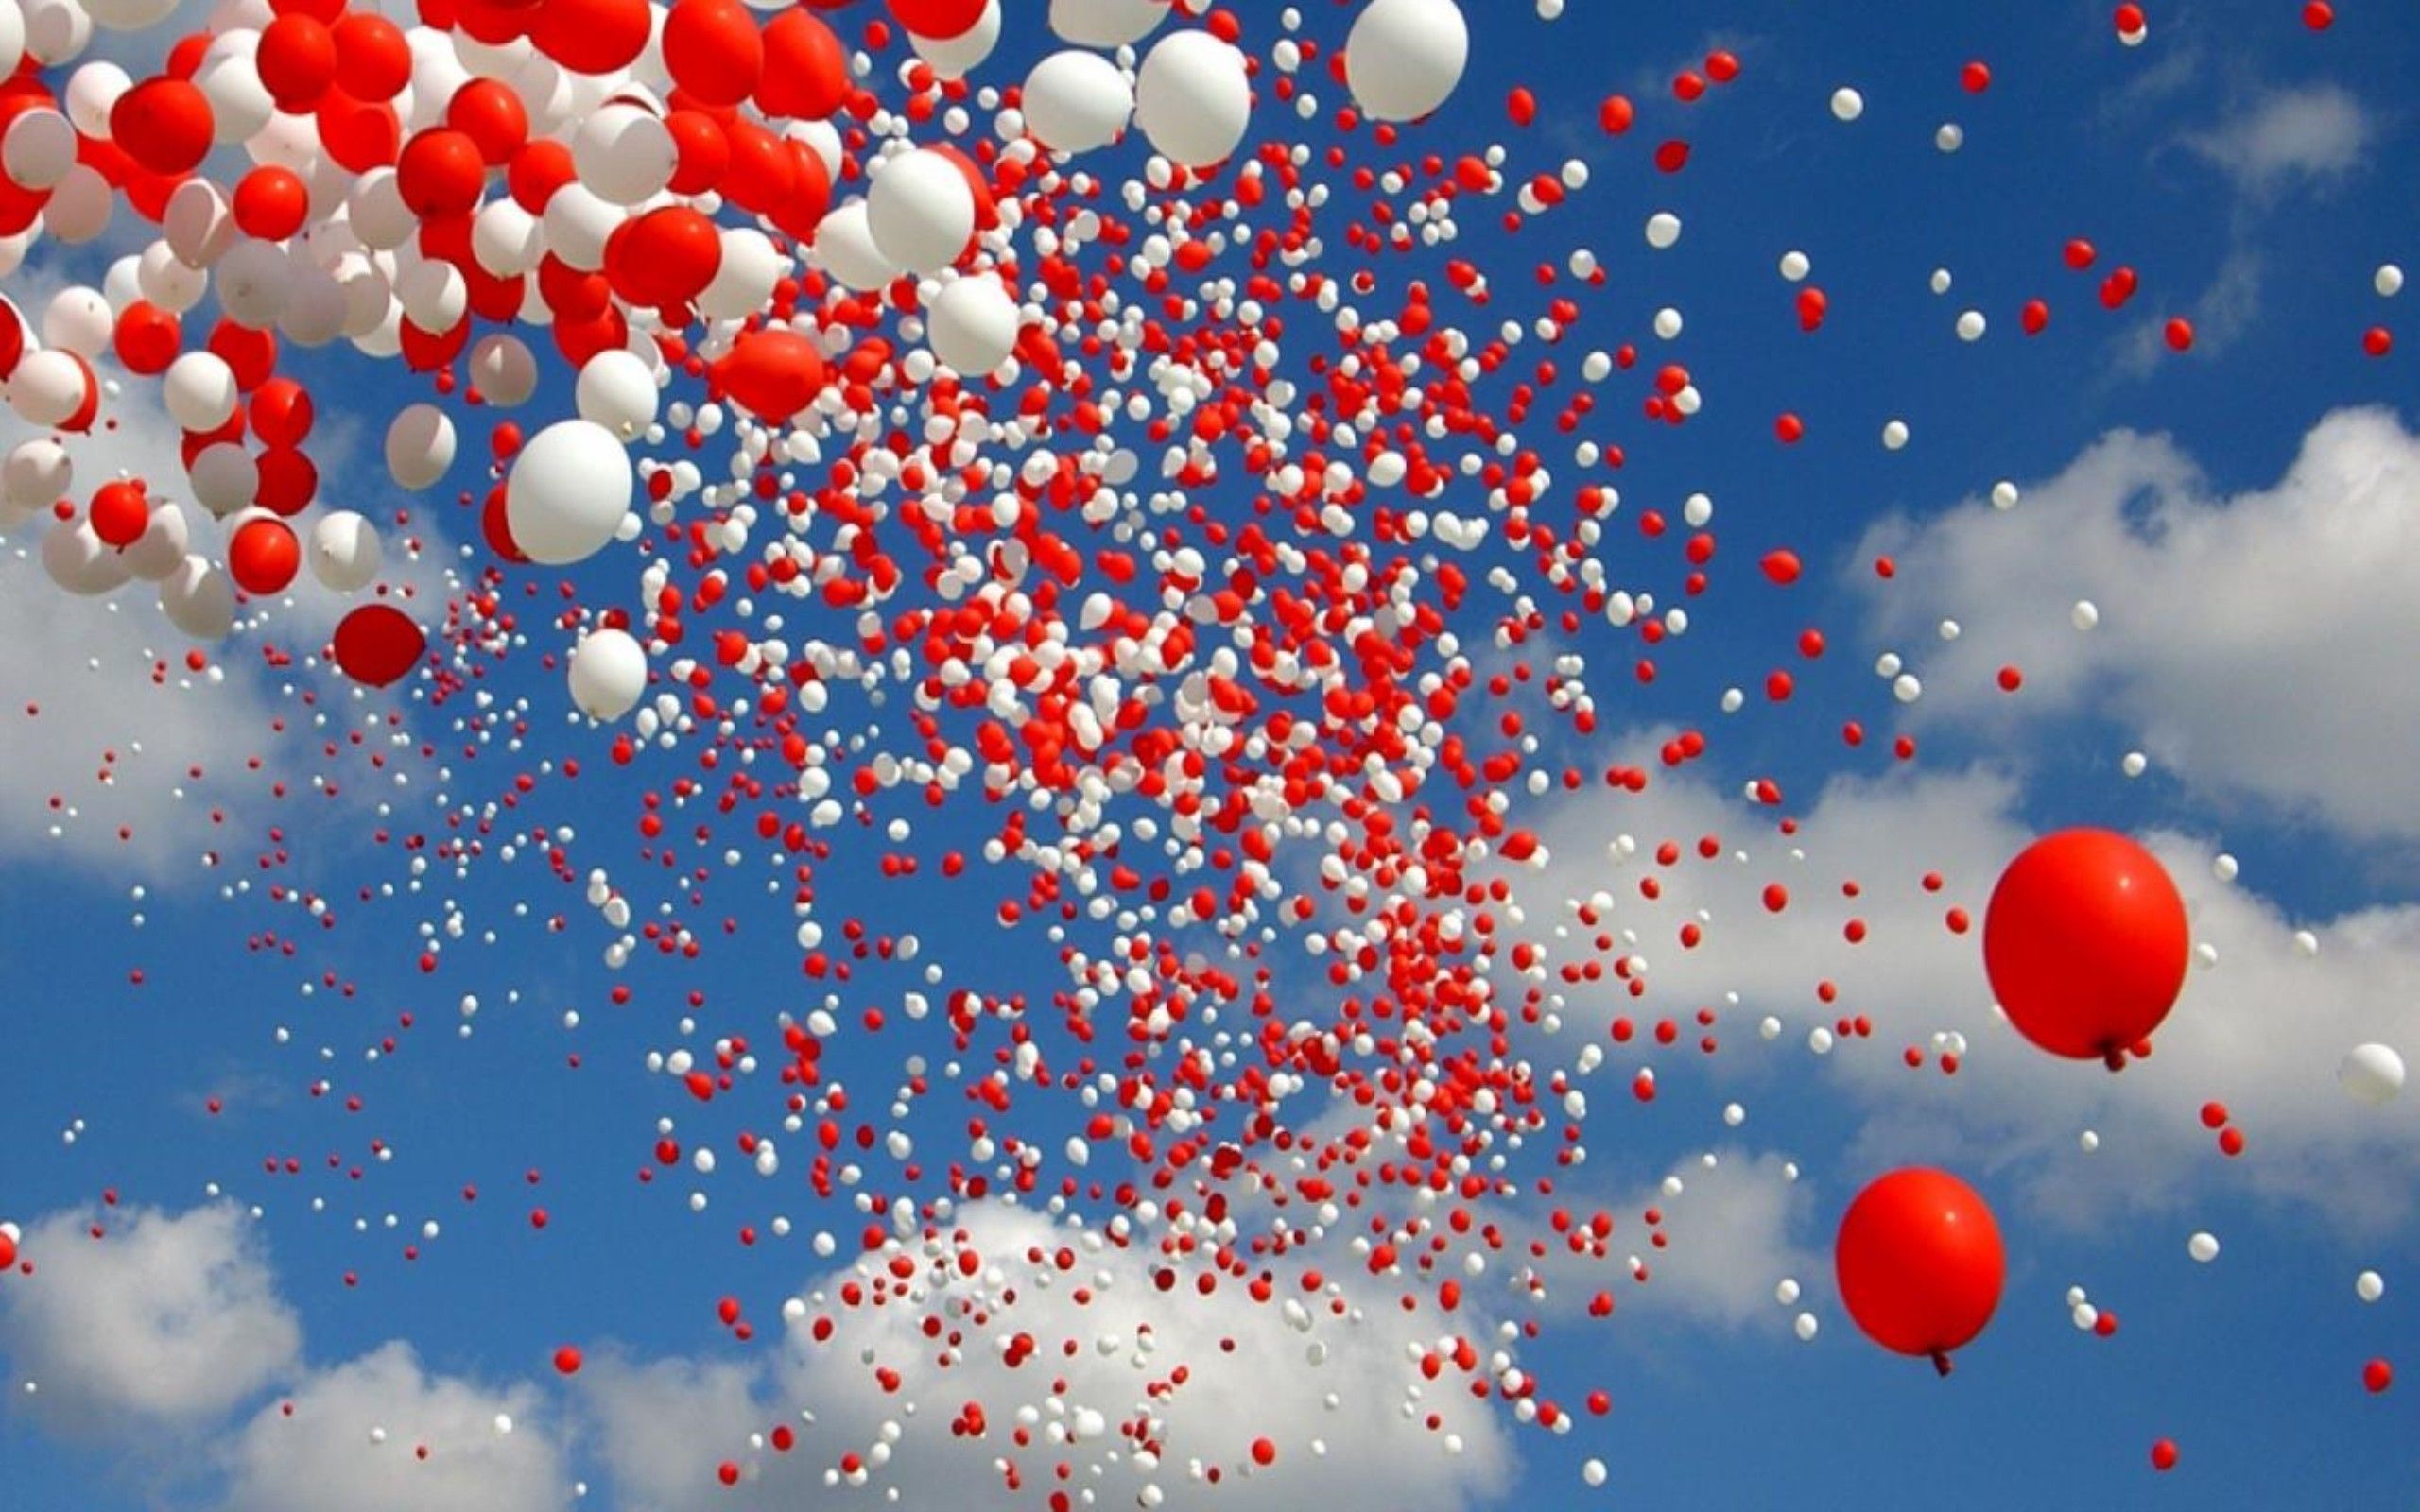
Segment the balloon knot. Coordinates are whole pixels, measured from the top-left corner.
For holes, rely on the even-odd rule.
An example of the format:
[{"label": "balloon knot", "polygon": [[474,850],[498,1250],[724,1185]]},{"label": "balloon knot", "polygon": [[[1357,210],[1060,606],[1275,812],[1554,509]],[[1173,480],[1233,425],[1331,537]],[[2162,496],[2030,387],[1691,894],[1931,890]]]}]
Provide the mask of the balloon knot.
[{"label": "balloon knot", "polygon": [[1930,1352],[1930,1359],[1938,1376],[1945,1378],[1951,1374],[1952,1363],[1946,1350],[1936,1349]]},{"label": "balloon knot", "polygon": [[2117,1073],[2124,1070],[2126,1063],[2126,1052],[2121,1048],[2111,1048],[2103,1055],[2104,1063],[2110,1072]]}]

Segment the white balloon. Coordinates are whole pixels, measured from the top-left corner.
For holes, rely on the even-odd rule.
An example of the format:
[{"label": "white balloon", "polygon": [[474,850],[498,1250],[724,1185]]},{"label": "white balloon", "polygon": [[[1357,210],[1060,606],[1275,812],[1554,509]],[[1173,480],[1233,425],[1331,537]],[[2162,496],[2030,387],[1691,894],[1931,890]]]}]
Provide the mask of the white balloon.
[{"label": "white balloon", "polygon": [[91,18],[78,0],[22,0],[26,49],[43,67],[55,67],[78,56],[89,43],[92,31]]},{"label": "white balloon", "polygon": [[393,287],[407,320],[424,332],[438,335],[452,330],[468,310],[469,287],[458,267],[441,259],[430,258],[418,261],[400,271]]},{"label": "white balloon", "polygon": [[712,320],[738,320],[764,308],[787,265],[784,256],[766,234],[752,227],[724,228],[720,232],[721,255],[716,274],[696,301],[700,313]]},{"label": "white balloon", "polygon": [[[118,98],[130,89],[133,81],[123,68],[104,59],[82,63],[69,78],[62,96],[67,115],[77,130],[91,138],[110,140],[110,114]],[[93,9],[87,0],[86,10]]]},{"label": "white balloon", "polygon": [[961,77],[981,64],[994,50],[1002,33],[1001,0],[987,0],[985,9],[974,26],[957,36],[945,39],[923,37],[910,33],[908,39],[915,51],[943,80]]},{"label": "white balloon", "polygon": [[574,165],[580,182],[607,203],[625,207],[637,205],[666,188],[678,165],[678,147],[668,129],[656,113],[636,105],[614,103],[596,112],[583,123],[573,142]]},{"label": "white balloon", "polygon": [[83,0],[84,7],[96,26],[106,29],[131,32],[142,31],[164,22],[177,9],[178,0]]},{"label": "white balloon", "polygon": [[241,444],[217,441],[199,452],[188,471],[188,479],[194,501],[216,518],[223,519],[252,505],[256,501],[259,480],[257,462]]},{"label": "white balloon", "polygon": [[527,441],[515,459],[507,486],[506,519],[513,541],[531,560],[549,565],[563,565],[584,559],[613,540],[628,511],[635,487],[629,455],[612,432],[589,420],[570,420],[551,424]]},{"label": "white balloon", "polygon": [[238,234],[228,200],[216,185],[201,178],[185,180],[170,195],[163,218],[163,236],[178,261],[189,269],[199,271],[212,266]]},{"label": "white balloon", "polygon": [[135,577],[155,582],[164,580],[181,565],[190,545],[190,528],[183,511],[174,503],[159,502],[151,508],[144,535],[121,553],[128,568]]},{"label": "white balloon", "polygon": [[873,177],[867,198],[867,221],[874,245],[886,260],[921,275],[931,276],[950,266],[963,254],[975,232],[977,209],[971,186],[957,163],[940,152],[917,147],[890,158]]},{"label": "white balloon", "polygon": [[644,696],[648,667],[647,654],[637,639],[618,628],[601,628],[582,637],[570,657],[568,672],[569,692],[576,706],[598,722],[612,722],[628,713]]},{"label": "white balloon", "polygon": [[67,245],[80,245],[97,239],[107,229],[114,211],[115,194],[104,177],[94,167],[78,163],[67,172],[43,212],[44,228],[55,240]]},{"label": "white balloon", "polygon": [[845,286],[859,292],[880,289],[899,276],[902,268],[874,243],[866,201],[851,200],[831,211],[818,226],[812,250],[819,265]]},{"label": "white balloon", "polygon": [[186,352],[176,358],[163,375],[163,399],[169,415],[182,429],[192,432],[213,432],[226,423],[235,413],[241,398],[235,374],[225,361],[208,351]]},{"label": "white balloon", "polygon": [[346,198],[349,224],[365,248],[375,250],[391,250],[410,241],[418,231],[419,221],[405,201],[394,171],[385,167],[377,167],[359,177]]},{"label": "white balloon", "polygon": [[485,271],[498,278],[519,277],[535,268],[546,249],[538,218],[508,196],[490,201],[476,213],[472,229],[472,249],[475,259]]},{"label": "white balloon", "polygon": [[540,219],[548,249],[562,262],[578,271],[590,272],[603,268],[605,242],[625,218],[623,208],[609,202],[579,181],[561,185],[549,198]]},{"label": "white balloon", "polygon": [[268,127],[275,112],[273,98],[260,79],[252,53],[258,40],[255,32],[224,33],[212,44],[193,80],[212,105],[214,140],[221,146],[242,143]]},{"label": "white balloon", "polygon": [[47,438],[36,438],[17,443],[0,463],[0,496],[12,510],[28,511],[44,508],[70,493],[74,473],[72,458],[63,445]]},{"label": "white balloon", "polygon": [[1073,154],[1110,146],[1124,130],[1135,106],[1132,89],[1126,76],[1115,63],[1096,53],[1068,49],[1045,58],[1027,77],[1021,98],[1027,131],[1050,150]]},{"label": "white balloon", "polygon": [[137,287],[142,298],[166,313],[181,315],[197,305],[207,289],[207,275],[179,259],[173,248],[164,239],[153,242],[137,257]]},{"label": "white balloon", "polygon": [[285,250],[274,243],[240,235],[226,250],[215,268],[214,283],[224,314],[235,324],[258,331],[272,328],[285,308],[291,285],[291,269]]},{"label": "white balloon", "polygon": [[8,404],[28,423],[46,428],[64,423],[81,408],[90,393],[91,374],[84,361],[64,351],[43,350],[26,352],[7,383]]},{"label": "white balloon", "polygon": [[449,416],[433,404],[421,403],[405,407],[391,421],[385,439],[385,455],[391,477],[404,489],[417,490],[432,486],[450,469],[456,455],[456,432]]},{"label": "white balloon", "polygon": [[1238,49],[1205,30],[1188,29],[1170,33],[1155,44],[1142,64],[1135,87],[1135,119],[1156,151],[1185,167],[1201,167],[1230,158],[1243,140],[1251,117],[1251,93],[1244,56]]},{"label": "white balloon", "polygon": [[995,275],[987,272],[956,280],[944,287],[932,301],[927,312],[927,342],[936,357],[964,377],[986,377],[1004,363],[1014,349],[1022,316],[1018,305]]},{"label": "white balloon", "polygon": [[582,418],[612,432],[621,442],[636,438],[654,422],[659,403],[655,370],[641,357],[628,349],[610,349],[597,353],[581,367],[576,384],[576,405]]},{"label": "white balloon", "polygon": [[2359,1045],[2345,1055],[2338,1070],[2339,1085],[2356,1101],[2374,1106],[2386,1104],[2398,1095],[2405,1082],[2406,1065],[2397,1051],[2384,1044],[2373,1042]]},{"label": "white balloon", "polygon": [[65,114],[46,107],[36,107],[20,112],[9,124],[4,137],[0,137],[0,166],[11,181],[28,191],[53,190],[76,164],[78,146],[77,129]]},{"label": "white balloon", "polygon": [[376,528],[366,517],[354,511],[337,510],[323,514],[312,527],[307,553],[310,569],[316,580],[336,593],[355,593],[375,579],[382,562],[382,548]]},{"label": "white balloon", "polygon": [[95,535],[89,521],[59,522],[43,536],[40,554],[44,571],[58,586],[71,593],[89,596],[107,593],[123,585],[131,575],[120,553]]},{"label": "white balloon", "polygon": [[472,385],[490,406],[512,408],[528,400],[538,383],[538,365],[529,348],[516,336],[497,332],[482,337],[473,348],[468,361]]},{"label": "white balloon", "polygon": [[23,60],[26,48],[26,26],[23,13],[15,0],[0,0],[0,77],[13,75]]},{"label": "white balloon", "polygon": [[42,342],[46,347],[64,349],[92,360],[109,350],[115,321],[110,303],[97,290],[78,285],[60,290],[45,308],[42,319]]},{"label": "white balloon", "polygon": [[1450,97],[1466,65],[1469,47],[1468,25],[1455,0],[1371,0],[1357,19],[1345,44],[1345,69],[1348,85],[1365,115],[1379,121],[1412,121],[1433,112]]},{"label": "white balloon", "polygon": [[1139,42],[1170,14],[1167,0],[1051,0],[1048,17],[1050,28],[1064,41],[1083,46],[1109,49]]},{"label": "white balloon", "polygon": [[227,575],[203,557],[190,554],[159,586],[159,602],[165,615],[179,630],[197,641],[213,642],[223,638],[232,628],[234,606],[233,582]]},{"label": "white balloon", "polygon": [[309,348],[327,345],[344,335],[350,308],[345,289],[331,273],[303,257],[290,256],[288,266],[289,285],[285,306],[277,319],[277,330],[299,346]]}]

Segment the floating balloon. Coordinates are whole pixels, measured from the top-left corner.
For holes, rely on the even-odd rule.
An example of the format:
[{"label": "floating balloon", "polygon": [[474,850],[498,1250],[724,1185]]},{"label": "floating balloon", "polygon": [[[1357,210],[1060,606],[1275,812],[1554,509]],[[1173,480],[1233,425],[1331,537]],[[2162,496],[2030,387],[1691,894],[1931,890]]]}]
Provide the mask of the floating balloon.
[{"label": "floating balloon", "polygon": [[1146,57],[1135,84],[1135,120],[1155,150],[1183,166],[1200,168],[1223,161],[1241,144],[1251,118],[1251,93],[1244,57],[1235,46],[1202,30],[1179,30],[1163,37]]},{"label": "floating balloon", "polygon": [[334,652],[338,665],[348,676],[371,687],[385,687],[402,679],[417,665],[425,647],[425,635],[406,614],[386,604],[366,604],[353,610],[339,622],[334,636]]},{"label": "floating balloon", "polygon": [[1999,1300],[2006,1268],[2000,1235],[1991,1211],[1972,1189],[1945,1172],[1908,1167],[1876,1178],[1857,1196],[1842,1218],[1834,1251],[1841,1301],[1862,1331],[1881,1346],[1898,1353],[1928,1357],[1943,1375],[1949,1372],[1949,1353],[1974,1339],[1988,1323]]},{"label": "floating balloon", "polygon": [[1412,121],[1432,113],[1451,95],[1466,65],[1469,44],[1467,24],[1456,0],[1370,0],[1357,17],[1345,43],[1345,75],[1357,105],[1372,118],[1384,121]]},{"label": "floating balloon", "polygon": [[452,420],[434,404],[415,404],[399,411],[389,426],[385,441],[385,455],[389,473],[400,487],[414,490],[430,487],[445,474],[455,457],[456,440]]},{"label": "floating balloon", "polygon": [[1036,140],[1056,152],[1080,153],[1109,146],[1125,129],[1133,110],[1133,93],[1126,75],[1110,60],[1097,54],[1070,49],[1053,54],[1037,64],[1026,79],[1021,98],[1027,129]]},{"label": "floating balloon", "polygon": [[607,627],[585,635],[572,652],[568,674],[570,692],[575,705],[598,722],[612,722],[621,718],[636,706],[646,688],[648,662],[644,648],[626,631]]},{"label": "floating balloon", "polygon": [[613,432],[589,420],[557,421],[533,437],[516,457],[507,486],[506,511],[512,540],[533,562],[562,566],[590,557],[613,539],[628,512],[634,484],[630,459]]},{"label": "floating balloon", "polygon": [[933,301],[927,315],[927,338],[935,356],[959,373],[970,378],[985,377],[1000,367],[1015,349],[1021,310],[994,274],[985,273],[959,278],[947,284]]},{"label": "floating balloon", "polygon": [[1050,0],[1048,18],[1050,28],[1062,39],[1080,46],[1111,50],[1143,41],[1170,12],[1169,0]]},{"label": "floating balloon", "polygon": [[341,594],[358,592],[376,578],[383,555],[375,527],[360,513],[337,509],[323,515],[313,524],[308,560],[314,576],[323,586]]},{"label": "floating balloon", "polygon": [[229,572],[239,588],[255,597],[280,593],[293,582],[301,564],[301,548],[291,528],[278,518],[257,517],[237,527],[230,541],[228,554]]},{"label": "floating balloon", "polygon": [[2338,1081],[2348,1096],[2360,1103],[2378,1107],[2394,1100],[2403,1089],[2407,1067],[2399,1054],[2390,1046],[2373,1042],[2359,1045],[2346,1054],[2339,1067]]},{"label": "floating balloon", "polygon": [[976,202],[960,168],[947,157],[931,149],[914,148],[889,159],[874,176],[866,201],[867,225],[875,248],[888,262],[927,277],[950,267],[965,251],[976,230]]},{"label": "floating balloon", "polygon": [[717,379],[733,398],[757,415],[773,420],[784,419],[808,407],[827,383],[825,364],[813,343],[796,333],[779,328],[744,334],[716,370]]},{"label": "floating balloon", "polygon": [[2126,837],[2104,831],[2077,828],[2043,837],[2014,860],[1995,888],[1986,912],[1983,949],[1991,988],[2014,1028],[2041,1048],[2070,1058],[2102,1058],[2114,1067],[2166,1019],[2183,987],[2190,943],[2183,902],[2156,858]]}]

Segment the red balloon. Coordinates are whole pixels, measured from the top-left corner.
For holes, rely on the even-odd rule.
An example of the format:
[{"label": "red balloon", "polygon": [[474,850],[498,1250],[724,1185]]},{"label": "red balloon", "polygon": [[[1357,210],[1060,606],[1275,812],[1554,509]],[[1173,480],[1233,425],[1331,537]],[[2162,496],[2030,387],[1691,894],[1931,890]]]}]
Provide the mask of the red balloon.
[{"label": "red balloon", "polygon": [[139,541],[148,524],[151,510],[144,487],[139,481],[118,480],[100,486],[94,493],[88,515],[95,533],[103,542],[121,549]]},{"label": "red balloon", "polygon": [[1857,1324],[1876,1342],[1898,1353],[1930,1357],[1941,1373],[1948,1372],[1948,1353],[1974,1339],[1990,1320],[2001,1296],[2006,1262],[1997,1225],[1982,1198],[1956,1177],[1929,1168],[1906,1168],[1887,1174],[1866,1186],[1844,1213],[1836,1243],[1836,1270],[1841,1299]]},{"label": "red balloon", "polygon": [[481,517],[482,533],[492,551],[501,559],[514,563],[526,563],[529,559],[511,537],[507,511],[505,489],[500,485],[489,492],[482,508]]},{"label": "red balloon", "polygon": [[258,482],[255,496],[258,505],[280,516],[292,516],[307,507],[316,494],[318,479],[316,465],[302,452],[290,446],[270,446],[257,456]]},{"label": "red balloon", "polygon": [[767,115],[810,120],[826,119],[838,112],[852,93],[845,51],[829,26],[806,11],[792,9],[782,12],[763,29],[764,67],[754,99]]},{"label": "red balloon", "polygon": [[702,109],[676,109],[668,114],[665,123],[676,145],[677,165],[668,186],[675,194],[695,195],[719,185],[731,162],[731,146],[723,127]]},{"label": "red balloon", "polygon": [[740,0],[677,0],[665,22],[662,48],[666,65],[676,85],[703,104],[732,107],[745,100],[755,91],[765,64],[765,44],[753,18]]},{"label": "red balloon", "polygon": [[544,0],[529,29],[533,43],[549,58],[574,71],[595,75],[608,74],[626,66],[639,57],[653,30],[652,15],[646,0]]},{"label": "red balloon", "polygon": [[26,333],[23,316],[13,301],[4,295],[0,295],[0,380],[11,374],[22,360],[26,347]]},{"label": "red balloon", "polygon": [[171,365],[182,348],[181,323],[177,316],[140,299],[130,303],[117,318],[112,347],[120,363],[131,372],[146,376],[159,374]]},{"label": "red balloon", "polygon": [[405,32],[391,21],[371,12],[353,12],[337,22],[331,30],[336,52],[335,84],[348,94],[363,102],[389,101],[409,82],[412,59]]},{"label": "red balloon", "polygon": [[318,19],[299,12],[279,16],[261,31],[253,60],[261,81],[279,109],[294,114],[310,112],[335,80],[338,60],[337,45],[330,28]]},{"label": "red balloon", "polygon": [[910,34],[935,40],[956,38],[972,29],[982,18],[987,8],[987,0],[890,0],[890,8],[894,17]]},{"label": "red balloon", "polygon": [[424,633],[409,617],[389,605],[372,603],[356,607],[337,625],[334,639],[335,660],[348,675],[368,685],[384,687],[406,676],[419,661],[426,645]]},{"label": "red balloon", "polygon": [[262,384],[249,401],[249,421],[253,434],[267,446],[296,447],[308,437],[315,416],[315,407],[307,390],[291,378],[274,377]]},{"label": "red balloon", "polygon": [[477,146],[484,163],[492,167],[507,164],[527,141],[529,122],[526,109],[514,90],[498,80],[481,77],[470,80],[456,91],[445,111],[446,125],[468,135]]},{"label": "red balloon", "polygon": [[712,282],[721,261],[721,241],[710,217],[681,204],[657,207],[614,230],[605,248],[607,274],[616,291],[631,304],[654,308],[678,307],[692,300]]},{"label": "red balloon", "polygon": [[2019,1033],[2045,1050],[2067,1057],[2105,1059],[2114,1068],[2167,1018],[2183,987],[2191,944],[2185,908],[2175,886],[2155,857],[2126,836],[2095,829],[2071,829],[2041,838],[2020,854],[2001,876],[1987,907],[1983,943],[1985,967],[1994,993]]},{"label": "red balloon", "polygon": [[365,173],[374,167],[394,165],[403,141],[401,121],[391,106],[382,102],[364,102],[340,90],[331,90],[322,99],[316,116],[321,141],[332,160],[353,173]]},{"label": "red balloon", "polygon": [[806,407],[826,386],[828,375],[821,354],[808,338],[787,329],[772,328],[750,333],[740,337],[716,369],[717,382],[735,400],[757,416],[769,420],[782,420]]},{"label": "red balloon", "polygon": [[155,173],[175,175],[190,172],[201,163],[213,145],[214,114],[206,95],[197,87],[182,79],[162,77],[144,80],[123,94],[111,109],[111,136],[134,161]]},{"label": "red balloon", "polygon": [[228,565],[231,576],[245,592],[259,597],[280,593],[293,582],[299,569],[302,552],[293,531],[281,520],[257,517],[238,528],[229,542]]},{"label": "red balloon", "polygon": [[450,129],[434,129],[417,133],[403,146],[397,165],[397,186],[405,204],[421,218],[471,212],[477,205],[484,180],[485,161],[477,142],[465,131]]},{"label": "red balloon", "polygon": [[308,188],[298,175],[284,166],[262,165],[250,170],[236,184],[232,206],[234,220],[245,234],[266,241],[284,241],[301,230],[309,214]]},{"label": "red balloon", "polygon": [[0,1270],[5,1270],[14,1265],[17,1258],[17,1244],[6,1231],[0,1231]]},{"label": "red balloon", "polygon": [[230,366],[241,392],[249,393],[267,381],[274,369],[278,345],[272,333],[250,329],[222,318],[213,329],[207,343],[208,349]]}]

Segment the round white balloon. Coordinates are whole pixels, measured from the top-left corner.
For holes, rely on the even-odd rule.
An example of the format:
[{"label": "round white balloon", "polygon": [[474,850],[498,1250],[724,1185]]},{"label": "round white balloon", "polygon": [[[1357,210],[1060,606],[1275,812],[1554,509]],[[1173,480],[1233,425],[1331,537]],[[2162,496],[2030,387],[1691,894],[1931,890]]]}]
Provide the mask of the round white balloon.
[{"label": "round white balloon", "polygon": [[1363,112],[1374,119],[1398,122],[1415,120],[1433,112],[1450,97],[1466,65],[1469,48],[1468,26],[1456,0],[1371,0],[1357,19],[1345,43],[1346,80]]},{"label": "round white balloon", "polygon": [[529,439],[515,458],[507,485],[506,517],[513,541],[531,560],[549,565],[564,565],[587,558],[612,541],[629,509],[636,480],[627,452],[612,431],[588,420],[568,420],[550,425]]}]

